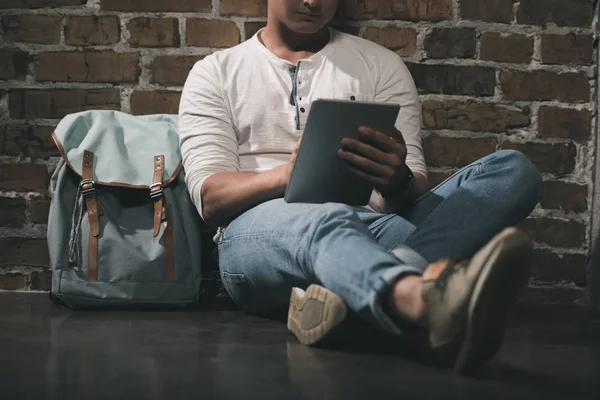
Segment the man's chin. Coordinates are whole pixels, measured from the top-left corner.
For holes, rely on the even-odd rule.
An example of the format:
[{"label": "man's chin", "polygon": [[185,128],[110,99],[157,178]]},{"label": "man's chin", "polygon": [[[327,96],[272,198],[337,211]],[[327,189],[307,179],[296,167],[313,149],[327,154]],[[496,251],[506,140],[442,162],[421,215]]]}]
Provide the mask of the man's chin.
[{"label": "man's chin", "polygon": [[302,22],[295,22],[287,26],[291,31],[302,34],[312,34],[316,33],[323,28],[327,24],[317,23],[319,24],[314,23]]}]

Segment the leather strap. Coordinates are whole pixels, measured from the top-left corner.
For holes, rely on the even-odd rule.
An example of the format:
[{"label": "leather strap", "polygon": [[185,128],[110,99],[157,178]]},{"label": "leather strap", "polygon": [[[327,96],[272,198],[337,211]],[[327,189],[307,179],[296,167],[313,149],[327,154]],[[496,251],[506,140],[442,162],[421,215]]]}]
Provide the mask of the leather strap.
[{"label": "leather strap", "polygon": [[90,228],[89,233],[88,258],[88,281],[94,281],[98,280],[98,237],[100,233],[99,214],[99,209],[95,191],[95,185],[93,179],[93,167],[94,153],[85,150],[82,163],[82,176],[81,187],[85,202],[88,215]]},{"label": "leather strap", "polygon": [[154,170],[153,183],[150,190],[150,195],[154,203],[154,225],[153,236],[157,237],[159,233],[161,224],[163,225],[165,253],[164,272],[164,277],[165,281],[175,281],[174,260],[174,244],[172,224],[167,213],[166,203],[163,195],[162,182],[164,170],[164,155],[159,155],[154,157]]},{"label": "leather strap", "polygon": [[153,183],[150,189],[150,195],[154,202],[154,220],[153,237],[157,237],[159,233],[163,210],[163,204],[162,181],[164,169],[164,155],[154,156],[154,170]]}]

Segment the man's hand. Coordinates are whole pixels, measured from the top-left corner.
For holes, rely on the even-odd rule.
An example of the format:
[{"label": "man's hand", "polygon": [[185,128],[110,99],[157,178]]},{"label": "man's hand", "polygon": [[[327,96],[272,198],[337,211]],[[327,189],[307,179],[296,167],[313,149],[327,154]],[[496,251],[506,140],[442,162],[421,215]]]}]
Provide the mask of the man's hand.
[{"label": "man's hand", "polygon": [[279,181],[284,190],[288,186],[291,176],[296,160],[300,144],[300,139],[296,144],[293,150],[289,160],[287,164],[275,168],[280,171],[279,176]]},{"label": "man's hand", "polygon": [[405,163],[407,152],[405,142],[400,131],[394,128],[392,136],[368,127],[359,127],[357,139],[345,137],[341,142],[341,147],[338,151],[338,156],[346,161],[351,172],[373,184],[374,188],[384,197],[393,197],[398,194],[397,192],[408,171]]}]

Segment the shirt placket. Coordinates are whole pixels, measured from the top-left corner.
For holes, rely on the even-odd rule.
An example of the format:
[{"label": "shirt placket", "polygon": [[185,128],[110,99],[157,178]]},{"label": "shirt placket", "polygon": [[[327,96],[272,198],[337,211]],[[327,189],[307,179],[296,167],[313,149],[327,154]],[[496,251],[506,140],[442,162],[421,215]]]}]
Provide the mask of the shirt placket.
[{"label": "shirt placket", "polygon": [[297,130],[303,130],[305,126],[308,115],[309,108],[309,104],[308,100],[310,88],[310,83],[311,61],[300,61],[301,66],[298,70],[297,77],[296,102],[298,113],[298,119]]},{"label": "shirt placket", "polygon": [[289,67],[289,71],[292,82],[292,89],[290,95],[290,105],[294,106],[295,115],[294,116],[294,122],[295,128],[298,133],[304,129],[308,113],[308,97],[310,88],[309,81],[311,61],[302,60],[304,61],[299,61],[297,65]]}]

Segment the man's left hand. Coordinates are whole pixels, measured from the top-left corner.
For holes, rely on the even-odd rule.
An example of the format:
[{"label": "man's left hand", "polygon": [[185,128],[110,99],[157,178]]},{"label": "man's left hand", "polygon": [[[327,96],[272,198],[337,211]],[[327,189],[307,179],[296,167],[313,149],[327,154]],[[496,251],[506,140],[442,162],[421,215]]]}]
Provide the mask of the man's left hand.
[{"label": "man's left hand", "polygon": [[357,176],[371,183],[378,192],[384,197],[394,197],[408,172],[405,162],[407,153],[405,142],[400,131],[395,128],[390,135],[368,127],[360,127],[356,138],[345,137],[341,141],[341,147],[338,151],[338,156],[346,161],[350,170]]}]

